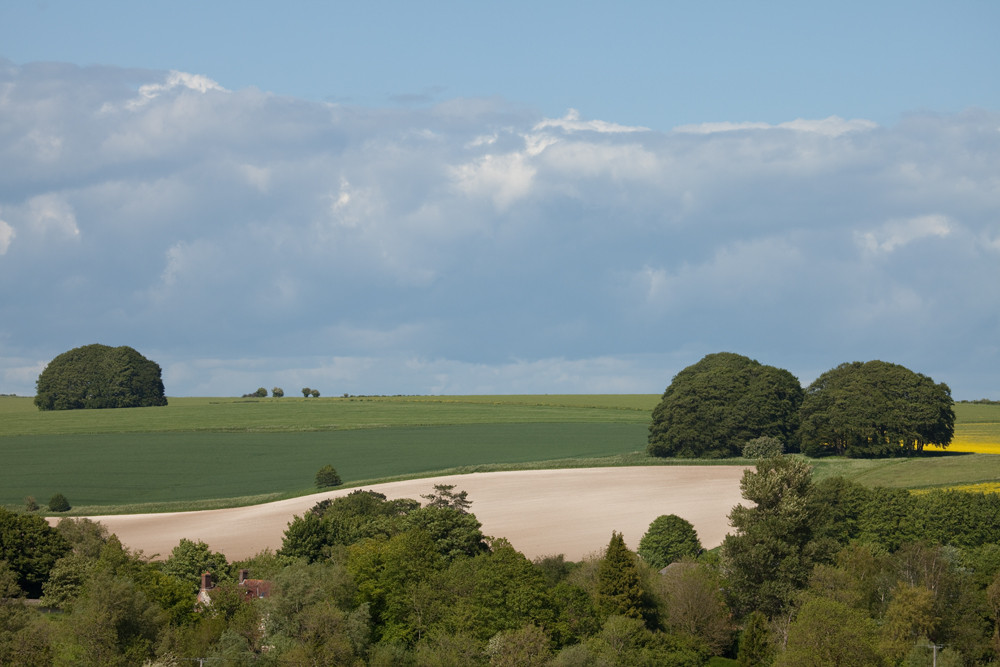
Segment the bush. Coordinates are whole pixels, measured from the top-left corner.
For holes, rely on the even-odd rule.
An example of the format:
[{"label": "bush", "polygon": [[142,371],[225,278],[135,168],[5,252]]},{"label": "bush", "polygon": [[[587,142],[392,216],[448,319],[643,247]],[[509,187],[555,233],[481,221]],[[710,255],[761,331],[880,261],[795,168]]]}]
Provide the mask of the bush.
[{"label": "bush", "polygon": [[768,436],[762,436],[750,440],[744,445],[742,451],[743,457],[753,459],[769,458],[780,455],[784,453],[784,446],[779,438]]},{"label": "bush", "polygon": [[49,511],[60,512],[65,512],[71,510],[71,505],[65,496],[61,493],[57,493],[52,496],[48,504]]},{"label": "bush", "polygon": [[25,507],[28,512],[34,512],[38,510],[39,506],[33,496],[27,496],[25,499]]},{"label": "bush", "polygon": [[335,468],[331,465],[324,465],[316,474],[315,483],[318,488],[336,487],[340,485],[342,481]]},{"label": "bush", "polygon": [[320,392],[315,389],[311,389],[310,393],[312,397],[317,398],[320,396]]},{"label": "bush", "polygon": [[278,387],[274,387],[272,390],[272,396],[276,398],[279,398],[284,396],[284,392],[282,388]]}]

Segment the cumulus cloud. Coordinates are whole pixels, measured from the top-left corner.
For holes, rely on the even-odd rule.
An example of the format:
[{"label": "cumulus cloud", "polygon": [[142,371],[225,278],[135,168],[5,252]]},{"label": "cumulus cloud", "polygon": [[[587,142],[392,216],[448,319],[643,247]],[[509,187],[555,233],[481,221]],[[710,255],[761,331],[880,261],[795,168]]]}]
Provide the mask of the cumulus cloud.
[{"label": "cumulus cloud", "polygon": [[[163,82],[145,84],[140,87],[136,97],[125,102],[125,108],[131,111],[135,111],[151,102],[164,93],[180,88],[202,93],[212,91],[227,92],[219,84],[204,76],[178,71],[170,71]],[[110,107],[104,107],[105,111]]]},{"label": "cumulus cloud", "polygon": [[980,343],[1000,336],[1000,264],[997,260],[1000,200],[1000,115],[990,111],[908,115],[891,127],[833,117],[775,123],[712,123],[659,132],[571,112],[555,120],[496,99],[453,100],[404,108],[365,108],[284,98],[254,89],[228,90],[198,74],[47,66],[0,69],[0,163],[15,166],[0,173],[0,358],[11,360],[0,393],[33,391],[17,370],[89,342],[127,343],[168,365],[168,393],[236,394],[262,385],[306,385],[356,393],[432,393],[564,391],[662,391],[673,374],[710,351],[732,350],[809,376],[849,359],[887,358],[948,382],[960,398],[995,394],[1000,351]]}]

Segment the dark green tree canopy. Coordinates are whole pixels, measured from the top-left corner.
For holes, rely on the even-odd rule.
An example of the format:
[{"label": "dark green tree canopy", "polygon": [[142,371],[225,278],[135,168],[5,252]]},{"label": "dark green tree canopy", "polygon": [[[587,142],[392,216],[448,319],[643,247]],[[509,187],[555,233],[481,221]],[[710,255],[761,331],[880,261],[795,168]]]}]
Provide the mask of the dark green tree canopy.
[{"label": "dark green tree canopy", "polygon": [[855,457],[886,457],[920,453],[928,443],[946,448],[953,437],[955,419],[950,387],[900,365],[877,361],[845,363],[823,374],[808,387],[802,404],[800,434],[803,452],[813,456],[833,454]]},{"label": "dark green tree canopy", "polygon": [[50,527],[45,519],[38,516],[17,514],[0,508],[0,562],[5,561],[16,576],[18,586],[32,597],[37,597],[41,592],[42,584],[48,579],[49,573],[58,559],[67,554],[71,548],[69,542],[54,528]]},{"label": "dark green tree canopy", "polygon": [[659,570],[685,557],[693,557],[698,555],[702,549],[696,530],[690,522],[674,514],[658,516],[651,524],[645,535],[641,538],[637,554],[653,567]]},{"label": "dark green tree canopy", "polygon": [[37,379],[35,403],[40,410],[61,410],[161,406],[167,404],[159,365],[127,346],[111,347],[99,343],[72,349],[54,358]]},{"label": "dark green tree canopy", "polygon": [[647,450],[653,456],[696,458],[722,458],[738,456],[746,441],[763,436],[780,438],[788,449],[794,449],[799,409],[803,394],[799,381],[789,371],[766,365],[735,353],[717,353],[709,355],[676,375],[653,412]]}]

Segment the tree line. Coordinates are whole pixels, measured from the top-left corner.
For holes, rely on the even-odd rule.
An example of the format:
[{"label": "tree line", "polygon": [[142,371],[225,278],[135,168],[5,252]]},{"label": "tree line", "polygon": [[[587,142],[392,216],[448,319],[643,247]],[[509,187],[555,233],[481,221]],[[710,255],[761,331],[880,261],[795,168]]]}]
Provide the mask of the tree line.
[{"label": "tree line", "polygon": [[[940,490],[923,494],[861,486],[838,477],[813,482],[810,465],[798,457],[764,458],[741,479],[744,502],[729,515],[733,530],[719,550],[702,551],[690,523],[671,515],[656,519],[634,553],[616,531],[602,552],[575,563],[557,554],[529,560],[504,539],[484,536],[466,493],[441,485],[419,502],[362,490],[320,503],[288,524],[280,550],[232,563],[202,542],[182,540],[162,562],[128,550],[97,522],[66,518],[53,529],[41,517],[0,512],[0,665],[90,665],[175,664],[201,659],[236,665],[704,665],[712,655],[739,665],[930,665],[932,646],[938,646],[937,665],[989,664],[1000,651],[1000,496]],[[239,591],[237,571],[245,569],[273,583],[270,598],[249,599]],[[209,571],[218,582],[208,606],[194,605],[201,575]],[[16,599],[27,593],[61,614],[39,614]]]},{"label": "tree line", "polygon": [[810,456],[887,457],[921,454],[927,445],[947,447],[953,438],[955,418],[950,387],[897,364],[880,361],[844,363],[822,374],[804,390],[792,373],[733,353],[712,353],[675,375],[652,414],[647,450],[651,456],[689,458],[725,458],[742,456],[747,443],[762,437],[778,439],[785,451],[803,453]]}]

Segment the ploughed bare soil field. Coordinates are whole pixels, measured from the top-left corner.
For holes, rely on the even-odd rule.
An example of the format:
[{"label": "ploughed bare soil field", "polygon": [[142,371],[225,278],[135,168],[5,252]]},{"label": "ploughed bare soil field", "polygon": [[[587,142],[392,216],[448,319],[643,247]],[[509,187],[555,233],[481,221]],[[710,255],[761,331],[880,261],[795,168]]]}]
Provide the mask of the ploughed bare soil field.
[{"label": "ploughed bare soil field", "polygon": [[[485,535],[504,537],[529,558],[562,553],[570,560],[580,560],[606,546],[613,530],[621,532],[630,548],[635,549],[650,523],[661,514],[675,514],[691,521],[706,549],[720,545],[729,528],[727,514],[742,500],[738,484],[745,468],[737,466],[650,466],[642,467],[542,470],[483,473],[403,481],[361,487],[385,494],[390,499],[405,497],[420,500],[420,495],[432,492],[434,484],[454,484],[456,491],[465,490]],[[165,558],[182,538],[203,541],[232,560],[246,558],[266,548],[280,549],[284,529],[295,514],[301,515],[321,499],[345,495],[354,489],[332,491],[255,506],[193,512],[90,517],[108,527],[128,548],[142,550],[147,557]]]}]

